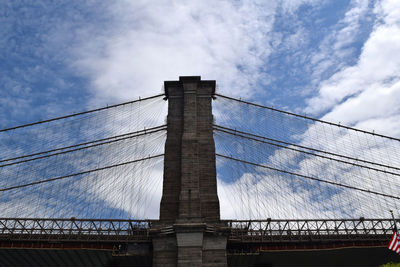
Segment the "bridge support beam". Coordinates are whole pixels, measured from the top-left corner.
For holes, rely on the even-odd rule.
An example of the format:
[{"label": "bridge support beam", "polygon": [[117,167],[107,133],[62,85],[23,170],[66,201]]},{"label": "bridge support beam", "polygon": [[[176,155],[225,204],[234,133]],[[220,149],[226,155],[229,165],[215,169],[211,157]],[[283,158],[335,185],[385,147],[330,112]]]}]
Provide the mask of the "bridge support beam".
[{"label": "bridge support beam", "polygon": [[175,224],[173,233],[165,234],[168,233],[167,228],[159,229],[153,238],[153,265],[158,267],[162,266],[173,267],[177,266],[181,267],[188,266],[221,267],[226,267],[227,265],[226,249],[227,245],[227,234],[224,228],[215,228],[216,232],[211,233],[207,231],[205,224]]},{"label": "bridge support beam", "polygon": [[213,119],[211,102],[215,92],[215,81],[203,81],[197,76],[180,77],[179,81],[168,81],[164,82],[166,97],[169,102],[167,122],[167,138],[165,146],[163,193],[160,208],[160,221],[153,228],[153,266],[227,266],[226,251],[227,236],[224,225],[220,222],[219,202],[217,192],[215,153],[215,146],[213,136]]}]

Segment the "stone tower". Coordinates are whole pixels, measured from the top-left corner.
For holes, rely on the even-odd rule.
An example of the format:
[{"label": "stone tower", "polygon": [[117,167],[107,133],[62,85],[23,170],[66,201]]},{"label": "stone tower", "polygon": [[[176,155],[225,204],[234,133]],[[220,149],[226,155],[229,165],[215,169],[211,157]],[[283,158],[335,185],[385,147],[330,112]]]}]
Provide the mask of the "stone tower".
[{"label": "stone tower", "polygon": [[213,130],[212,99],[215,93],[215,81],[203,81],[197,76],[180,77],[179,81],[168,81],[164,82],[166,98],[168,100],[167,137],[165,148],[163,192],[160,208],[160,221],[153,228],[153,266],[226,266],[226,235],[224,231],[225,227],[220,223],[220,214],[216,180],[215,148],[213,136]]}]

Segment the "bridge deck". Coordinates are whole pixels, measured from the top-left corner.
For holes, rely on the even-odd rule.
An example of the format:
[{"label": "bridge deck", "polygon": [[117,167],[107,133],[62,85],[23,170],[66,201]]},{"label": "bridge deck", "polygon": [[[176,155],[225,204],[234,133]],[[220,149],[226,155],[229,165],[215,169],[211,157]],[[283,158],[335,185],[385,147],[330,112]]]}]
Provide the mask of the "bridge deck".
[{"label": "bridge deck", "polygon": [[[384,247],[388,242],[392,233],[392,220],[388,219],[362,219],[324,220],[257,220],[253,221],[237,220],[229,220],[223,221],[226,227],[230,230],[227,248],[228,266],[293,266],[294,262],[307,262],[307,266],[320,266],[322,257],[327,262],[332,262],[333,266],[356,266],[348,263],[349,253],[353,254],[353,261],[360,262],[372,253],[380,264],[392,260],[396,255]],[[141,266],[151,266],[151,229],[156,220],[114,220],[82,219],[45,219],[17,218],[0,218],[0,255],[4,256],[1,261],[2,266],[15,266],[15,262],[22,266],[28,266],[22,263],[35,261],[38,263],[29,266],[52,266],[57,263],[63,262],[63,266],[107,266],[111,262],[116,266],[136,265]],[[219,228],[208,224],[206,231],[211,233]],[[374,262],[367,261],[364,266],[379,266]],[[163,232],[167,235],[173,233],[173,228],[168,228]],[[346,248],[339,250],[335,248]]]},{"label": "bridge deck", "polygon": [[[226,220],[222,222],[229,228],[229,242],[252,243],[287,242],[332,241],[370,241],[387,240],[392,233],[393,220],[389,219],[361,219],[307,220]],[[147,242],[151,241],[150,230],[156,220],[132,220],[100,219],[81,219],[17,218],[0,218],[0,240],[5,241],[57,241],[80,242]],[[213,232],[213,225],[207,227],[208,232]]]}]

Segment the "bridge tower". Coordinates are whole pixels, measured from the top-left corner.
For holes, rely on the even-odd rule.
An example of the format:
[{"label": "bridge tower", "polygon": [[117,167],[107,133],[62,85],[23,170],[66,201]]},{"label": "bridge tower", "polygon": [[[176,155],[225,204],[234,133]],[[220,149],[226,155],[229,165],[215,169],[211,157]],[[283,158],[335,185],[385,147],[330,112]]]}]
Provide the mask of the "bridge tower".
[{"label": "bridge tower", "polygon": [[215,148],[213,134],[212,98],[214,97],[216,82],[203,80],[198,76],[179,77],[179,81],[165,81],[164,85],[166,97],[168,101],[167,136],[165,147],[163,193],[160,208],[160,221],[152,228],[153,236],[153,266],[227,266],[226,249],[227,236],[223,226],[220,221],[220,214],[216,180]]}]

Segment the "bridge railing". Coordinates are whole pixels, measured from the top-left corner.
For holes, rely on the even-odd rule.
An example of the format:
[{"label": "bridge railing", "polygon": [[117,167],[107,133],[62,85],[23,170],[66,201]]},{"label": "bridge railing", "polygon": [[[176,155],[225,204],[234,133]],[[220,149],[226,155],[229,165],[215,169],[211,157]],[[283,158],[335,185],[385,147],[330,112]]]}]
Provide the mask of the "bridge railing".
[{"label": "bridge railing", "polygon": [[[389,219],[361,219],[301,220],[226,220],[222,221],[229,229],[229,240],[235,242],[265,242],[286,241],[333,240],[385,240],[392,234],[393,220]],[[117,242],[122,241],[147,242],[151,240],[150,229],[156,220],[128,220],[106,219],[79,219],[19,218],[0,218],[0,240],[22,240],[77,241],[98,241]]]},{"label": "bridge railing", "polygon": [[310,220],[274,220],[270,219],[264,220],[231,220],[226,222],[231,230],[230,236],[230,240],[250,242],[280,241],[319,240],[368,240],[387,239],[387,236],[391,235],[393,231],[393,220],[389,219],[369,219],[362,218],[358,219],[334,219],[326,220],[322,219]]},{"label": "bridge railing", "polygon": [[0,218],[0,238],[4,240],[48,240],[91,241],[97,240],[112,241],[134,240],[135,241],[149,241],[149,230],[153,221],[149,220],[118,220],[114,219],[110,220],[104,219],[74,219],[76,218],[64,219],[34,218]]}]

